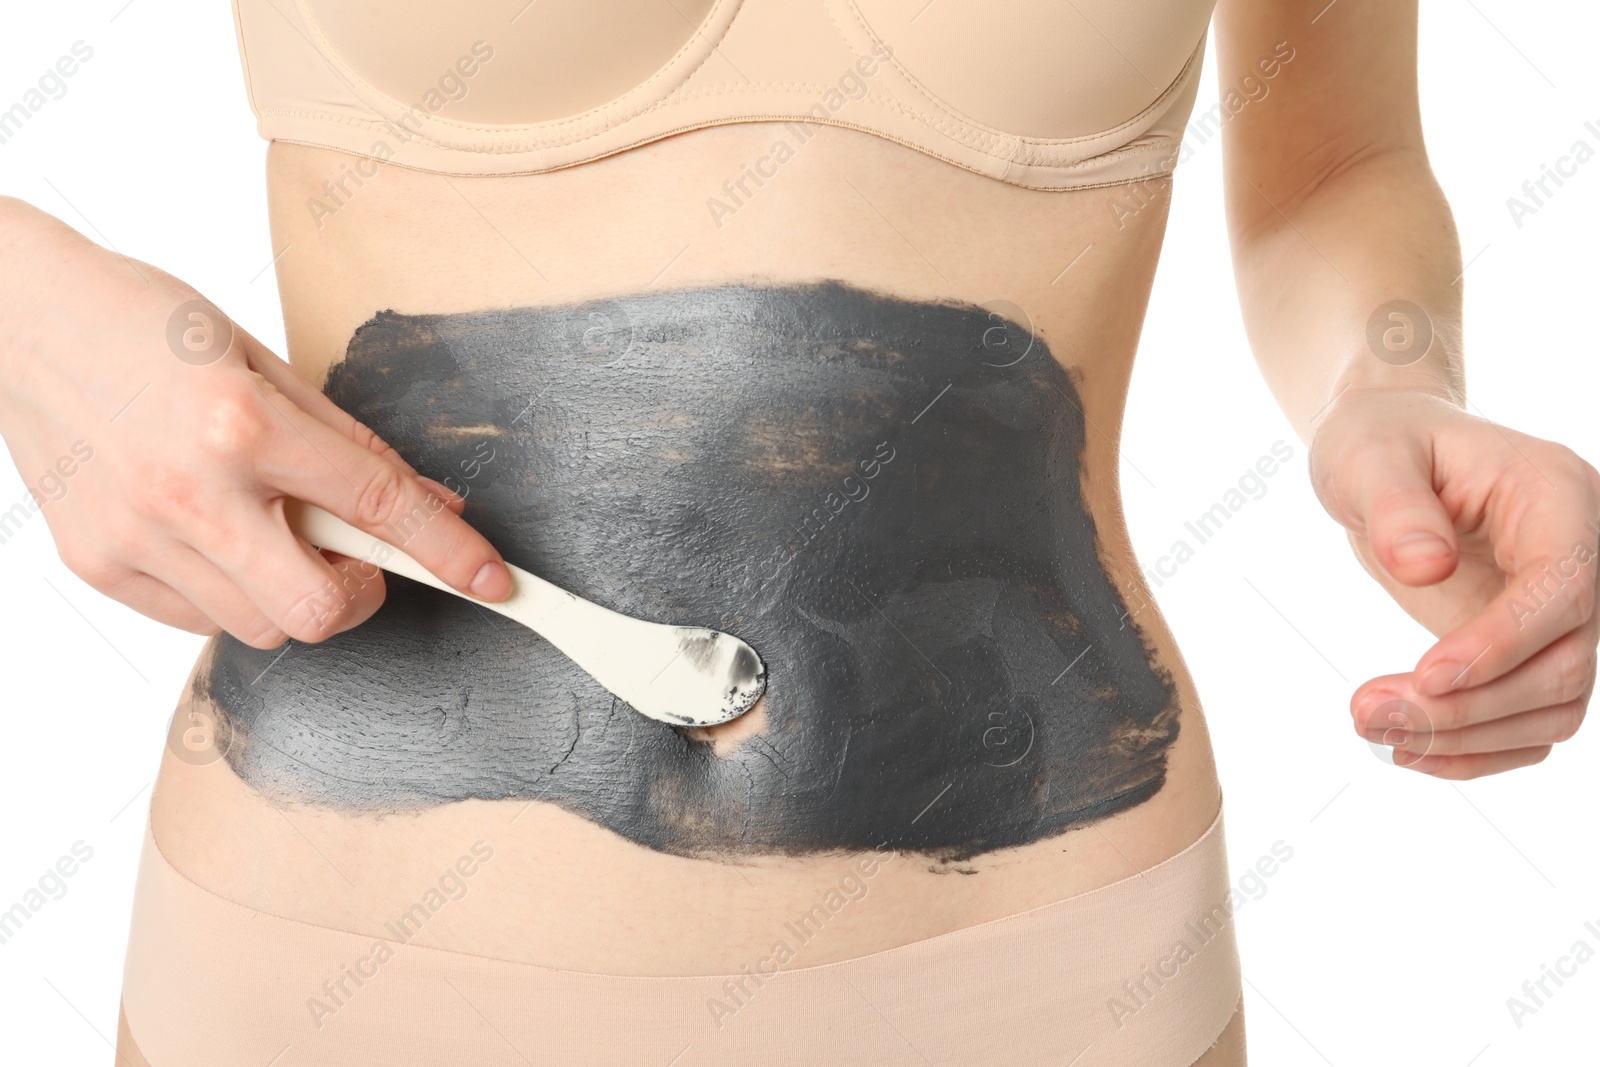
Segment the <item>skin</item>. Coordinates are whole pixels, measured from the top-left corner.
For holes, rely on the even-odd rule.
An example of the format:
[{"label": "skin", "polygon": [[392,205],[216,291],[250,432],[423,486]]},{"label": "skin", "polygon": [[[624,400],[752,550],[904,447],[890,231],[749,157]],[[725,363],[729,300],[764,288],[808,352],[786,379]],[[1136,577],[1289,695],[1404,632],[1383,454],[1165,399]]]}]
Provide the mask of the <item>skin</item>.
[{"label": "skin", "polygon": [[[1094,555],[1177,694],[1177,736],[1167,748],[1164,785],[1145,801],[1084,828],[943,863],[931,852],[880,873],[865,906],[806,949],[809,960],[842,959],[1028,908],[1127,877],[1189,844],[1211,823],[1220,801],[1198,694],[1133,558],[1116,504],[1117,430],[1132,352],[1164,219],[1153,205],[1119,228],[1104,190],[1060,197],[1004,185],[852,130],[820,131],[766,196],[719,230],[704,212],[705,193],[773,137],[769,127],[746,124],[708,129],[532,181],[514,178],[461,181],[393,169],[318,231],[304,200],[343,159],[295,146],[273,146],[270,156],[277,247],[295,246],[279,264],[292,352],[305,379],[337,389],[351,338],[377,314],[473,316],[488,308],[562,308],[607,299],[650,305],[652,296],[741,283],[781,291],[832,279],[882,299],[915,305],[997,306],[1037,338],[1075,388],[1085,428],[1078,486],[1096,531]],[[498,882],[482,882],[448,924],[425,932],[442,944],[558,966],[648,975],[733,970],[768,951],[773,933],[837,880],[837,853],[766,851],[713,860],[648,848],[557,803],[475,798],[387,813],[353,813],[256,792],[218,752],[169,750],[154,799],[153,825],[170,857],[199,882],[259,907],[346,929],[378,928],[426,864],[453,859],[464,833],[495,845]],[[724,449],[727,481],[747,454],[792,459],[796,481],[822,488],[887,439],[850,419],[817,433],[817,461],[810,461],[791,432],[796,413],[774,404],[771,419],[747,420],[742,433],[773,435],[762,451]],[[966,820],[926,767],[890,798],[907,833],[936,818]],[[785,726],[775,714],[763,736],[756,713],[700,737],[729,760],[749,759]],[[430,474],[467,491],[466,512],[493,498],[493,462],[469,479],[470,439]],[[1095,270],[1067,270],[1056,249],[1094,242]],[[927,215],[917,236],[934,267],[876,213],[898,220]],[[777,548],[788,523],[763,513],[747,534]],[[196,699],[181,714],[224,733],[223,712]],[[652,362],[618,363],[620,385],[664,369],[652,348]],[[298,642],[254,686],[304,666]],[[875,487],[850,530],[873,531],[871,505],[892,497]],[[897,399],[891,409],[914,418],[950,379],[945,377],[916,405]],[[1027,489],[1070,500],[1069,479]],[[882,469],[873,484],[896,476],[909,450]],[[426,227],[377,224],[400,218],[426,220]],[[555,365],[526,372],[560,382]],[[564,404],[606,402],[595,390]],[[791,688],[791,708],[816,698]],[[505,387],[524,398],[512,418],[538,390]],[[374,397],[373,420],[392,417]],[[1066,663],[1030,683],[1048,685]],[[912,429],[932,425],[938,404]]]},{"label": "skin", "polygon": [[[321,632],[291,619],[299,606],[342,578],[286,533],[275,503],[290,492],[378,528],[399,495],[423,493],[389,447],[316,393],[357,326],[387,307],[428,315],[571,303],[646,289],[752,281],[789,286],[833,277],[905,300],[1011,301],[1064,365],[1077,369],[1087,425],[1081,492],[1101,536],[1100,561],[1118,589],[1143,592],[1117,515],[1115,435],[1164,215],[1162,203],[1113,231],[1102,195],[1028,194],[846,130],[822,136],[725,229],[709,232],[699,201],[771,141],[756,124],[690,133],[570,172],[527,179],[442,180],[390,169],[320,231],[304,218],[304,199],[345,160],[335,154],[276,145],[268,167],[279,269],[295,374],[246,336],[204,376],[172,359],[163,328],[190,288],[93,246],[16,201],[0,203],[0,357],[9,387],[0,401],[0,429],[29,482],[91,425],[106,461],[46,515],[69,566],[108,593],[161,620],[268,649],[285,633],[312,644],[372,616],[385,590],[373,580]],[[1222,0],[1216,16],[1217,75],[1225,87],[1284,40],[1305,43],[1268,98],[1246,107],[1224,130],[1229,222],[1246,321],[1263,374],[1309,448],[1317,492],[1377,581],[1441,639],[1411,670],[1368,681],[1351,700],[1355,726],[1366,727],[1365,697],[1387,686],[1421,697],[1440,753],[1412,765],[1428,774],[1461,778],[1536,763],[1572,731],[1594,683],[1594,584],[1571,581],[1519,627],[1509,598],[1584,538],[1600,478],[1569,449],[1476,419],[1462,409],[1457,241],[1423,151],[1414,86],[1415,4],[1341,0],[1310,27],[1303,7],[1274,0]],[[544,962],[648,974],[739,965],[780,918],[805,908],[829,874],[822,857],[763,857],[741,866],[665,854],[617,837],[555,805],[470,800],[399,818],[352,817],[277,806],[246,786],[224,759],[192,763],[167,752],[151,818],[165,849],[198,882],[256,907],[349,929],[368,929],[437,863],[493,825],[507,861],[504,887],[481,886],[436,943]],[[972,878],[906,865],[874,888],[873,901],[812,959],[821,962],[967,925],[1124,877],[1194,840],[1218,800],[1198,699],[1155,608],[1137,616],[1183,707],[1164,786],[1146,802],[1090,828],[974,858]],[[1402,369],[1375,358],[1362,337],[1374,308],[1400,296],[1429,309],[1439,350]],[[446,520],[427,551],[436,569],[462,588],[493,551]],[[700,898],[703,910],[651,909],[627,885]],[[1396,546],[1414,532],[1435,535],[1444,551],[1405,555]],[[1441,695],[1423,677],[1444,660],[1458,688]],[[111,421],[144,386],[152,391]]]},{"label": "skin", "polygon": [[[1176,694],[1097,557],[1095,524],[1077,492],[1086,429],[1076,387],[1042,341],[981,307],[901,301],[830,283],[807,287],[698,287],[575,306],[422,317],[386,312],[360,327],[325,389],[425,469],[482,468],[468,486],[468,518],[526,567],[585,597],[633,616],[724,628],[764,650],[770,685],[746,737],[720,754],[703,734],[640,719],[537,636],[424,586],[394,583],[384,608],[363,626],[286,657],[223,640],[199,689],[226,714],[229,765],[257,790],[350,811],[391,811],[476,797],[553,802],[651,848],[687,855],[905,848],[956,860],[1049,837],[1131,808],[1161,789],[1179,712]],[[632,340],[620,351],[573,346],[570,325],[608,312],[628,322]]]},{"label": "skin", "polygon": [[[278,647],[287,637],[313,642],[360,623],[381,603],[381,587],[320,614],[307,609],[319,588],[344,584],[349,562],[331,553],[317,554],[288,530],[281,511],[284,497],[311,500],[373,535],[447,489],[418,472],[386,443],[324,397],[239,327],[232,326],[231,343],[215,360],[199,365],[177,357],[168,335],[169,322],[200,295],[175,278],[102,249],[58,221],[18,201],[0,198],[0,256],[16,280],[0,313],[0,353],[10,381],[0,417],[11,456],[32,484],[79,440],[94,439],[95,462],[84,464],[64,498],[44,513],[64,562],[90,585],[153,618],[199,634],[227,632],[258,649]],[[509,593],[509,578],[494,547],[452,512],[414,541],[413,555],[454,587],[497,600]],[[208,324],[226,332],[230,324],[207,311]]]},{"label": "skin", "polygon": [[[1469,414],[1461,358],[1461,257],[1453,223],[1425,155],[1416,90],[1414,4],[1341,0],[1342,17],[1319,19],[1313,39],[1289,6],[1267,0],[1224,0],[1217,9],[1219,67],[1239,70],[1273,40],[1311,39],[1265,108],[1242,111],[1225,136],[1228,216],[1242,303],[1256,359],[1285,412],[1310,446],[1309,463],[1318,498],[1342,526],[1363,565],[1407,613],[1440,638],[1410,670],[1369,679],[1351,695],[1352,725],[1368,739],[1396,746],[1396,764],[1443,779],[1467,779],[1538,763],[1581,725],[1596,677],[1596,542],[1600,479],[1591,465],[1567,448]],[[1423,307],[1436,340],[1424,357],[1397,367],[1360,342],[1372,310],[1398,297]]]}]

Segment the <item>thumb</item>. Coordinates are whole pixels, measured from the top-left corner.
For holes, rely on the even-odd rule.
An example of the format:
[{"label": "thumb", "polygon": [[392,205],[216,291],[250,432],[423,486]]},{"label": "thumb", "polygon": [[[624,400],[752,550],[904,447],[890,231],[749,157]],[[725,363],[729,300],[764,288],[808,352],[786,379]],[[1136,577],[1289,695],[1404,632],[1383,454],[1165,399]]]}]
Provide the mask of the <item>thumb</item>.
[{"label": "thumb", "polygon": [[1347,502],[1349,515],[1339,518],[1357,530],[1364,530],[1371,553],[1388,574],[1401,583],[1412,586],[1431,585],[1448,577],[1456,569],[1458,544],[1454,526],[1434,488],[1432,457],[1426,442],[1390,439],[1353,452],[1334,479],[1345,483],[1337,495]]}]

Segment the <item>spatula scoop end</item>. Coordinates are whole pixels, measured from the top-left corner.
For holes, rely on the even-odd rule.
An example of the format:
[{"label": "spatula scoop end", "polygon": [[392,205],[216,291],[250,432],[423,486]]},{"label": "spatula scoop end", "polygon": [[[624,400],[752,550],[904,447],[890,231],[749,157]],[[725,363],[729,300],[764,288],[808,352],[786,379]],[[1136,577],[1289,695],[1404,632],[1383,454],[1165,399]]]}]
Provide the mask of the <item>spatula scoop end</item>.
[{"label": "spatula scoop end", "polygon": [[695,693],[695,700],[682,700],[671,717],[686,726],[713,726],[733,720],[750,709],[764,693],[766,685],[766,669],[759,656],[750,645],[728,634],[708,629],[684,627],[678,630],[680,660],[685,669],[673,687],[682,698]]}]

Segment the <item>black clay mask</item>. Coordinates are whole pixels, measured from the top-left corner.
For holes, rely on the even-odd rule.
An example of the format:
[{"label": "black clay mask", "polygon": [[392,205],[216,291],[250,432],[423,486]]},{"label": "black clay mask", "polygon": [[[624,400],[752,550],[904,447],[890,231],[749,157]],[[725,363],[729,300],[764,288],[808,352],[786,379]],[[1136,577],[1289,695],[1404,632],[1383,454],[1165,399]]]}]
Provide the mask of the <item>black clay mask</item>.
[{"label": "black clay mask", "polygon": [[467,517],[515,563],[601,604],[647,619],[726,630],[753,644],[770,671],[760,730],[721,756],[693,734],[634,714],[531,632],[471,604],[395,577],[375,618],[324,643],[261,653],[224,636],[199,687],[223,709],[232,768],[272,798],[373,813],[482,797],[549,801],[652,849],[698,856],[898,848],[957,858],[1040,839],[1133,807],[1160,789],[1179,716],[1173,681],[1153,658],[1102,565],[1079,487],[1085,428],[1074,383],[1037,336],[979,306],[897,300],[833,283],[779,288],[728,286],[631,296],[586,305],[417,316],[383,312],[358,330],[325,390],[421,469],[467,495]]}]

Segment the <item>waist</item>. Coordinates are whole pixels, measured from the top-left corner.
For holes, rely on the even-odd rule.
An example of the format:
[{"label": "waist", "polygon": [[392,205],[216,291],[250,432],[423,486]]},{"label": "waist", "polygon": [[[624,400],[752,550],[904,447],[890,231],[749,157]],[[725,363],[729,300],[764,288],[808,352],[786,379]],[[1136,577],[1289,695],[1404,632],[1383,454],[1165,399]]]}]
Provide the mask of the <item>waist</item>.
[{"label": "waist", "polygon": [[740,283],[793,284],[829,279],[917,300],[951,299],[997,309],[1072,348],[1057,354],[1088,371],[1084,384],[1102,429],[1113,435],[1165,227],[1172,177],[1159,175],[1101,188],[1048,192],[1026,189],[974,174],[882,138],[850,129],[817,126],[801,144],[785,124],[751,122],[689,131],[639,149],[547,174],[493,177],[444,176],[281,141],[269,145],[267,171],[272,240],[291,357],[306,376],[318,381],[341,356],[353,332],[380,310],[450,313],[493,308],[570,305],[612,296]]},{"label": "waist", "polygon": [[[517,798],[561,804],[643,845],[687,856],[909,847],[954,860],[1056,834],[1136,805],[1159,791],[1178,728],[1178,692],[1106,568],[1079,481],[1087,431],[1073,381],[1041,339],[979,307],[896,300],[831,283],[802,287],[726,287],[629,297],[569,307],[418,316],[385,313],[358,331],[326,391],[425,472],[458,479],[470,519],[514,562],[580,596],[634,617],[728,631],[753,644],[767,665],[768,693],[746,718],[713,731],[691,731],[640,718],[537,636],[459,600],[397,578],[377,618],[317,646],[261,651],[224,638],[200,687],[228,716],[231,766],[277,799],[376,812],[455,800]],[[573,325],[604,315],[624,332],[596,356],[573,338]]]},{"label": "waist", "polygon": [[[561,806],[539,801],[467,800],[379,816],[276,801],[247,785],[218,754],[170,745],[152,799],[151,826],[173,864],[205,889],[260,911],[331,929],[385,938],[399,916],[421,919],[405,930],[410,943],[567,970],[619,975],[729,974],[772,950],[774,931],[811,915],[803,965],[822,965],[906,945],[1050,904],[1129,878],[1181,851],[1208,827],[1220,801],[1210,755],[1193,716],[1167,783],[1150,801],[1093,827],[944,864],[923,853],[886,849],[712,859],[671,855],[636,844]],[[203,727],[206,712],[192,704],[179,709],[178,722]]]},{"label": "waist", "polygon": [[797,162],[717,229],[692,191],[752,147],[760,125],[699,131],[570,172],[516,179],[454,179],[386,172],[317,230],[300,200],[332,155],[309,150],[273,172],[275,237],[292,353],[300,367],[423,470],[467,492],[467,514],[515,563],[629,615],[722,628],[753,643],[769,667],[768,697],[741,720],[708,734],[669,728],[619,706],[528,631],[396,578],[379,615],[331,642],[258,653],[226,640],[213,643],[175,726],[205,720],[212,747],[173,746],[156,795],[155,830],[177,865],[213,890],[277,915],[362,930],[484,837],[516,876],[434,930],[442,948],[486,945],[542,965],[638,974],[735,971],[782,921],[838,888],[842,864],[890,849],[910,858],[873,880],[873,904],[812,950],[818,963],[911,942],[1106,884],[1172,854],[1202,833],[1217,805],[1210,753],[1192,684],[1138,572],[1116,507],[1116,430],[1165,207],[1156,201],[1118,223],[1109,189],[1050,195],[1004,186],[853,131],[820,131]]},{"label": "waist", "polygon": [[[482,839],[422,898],[372,932],[354,933],[289,920],[206,891],[169,862],[154,837],[146,835],[124,980],[123,1002],[131,1033],[152,1063],[180,1064],[262,1060],[293,1046],[296,1063],[381,1059],[389,1063],[502,1062],[505,1042],[515,1049],[556,1049],[563,1064],[665,1061],[696,1049],[687,1062],[715,1064],[791,1058],[803,1047],[808,1061],[833,1062],[871,1050],[876,1063],[925,1063],[920,1047],[978,1063],[993,1055],[999,1032],[1010,1063],[1058,1063],[1074,1053],[1084,1063],[1188,1066],[1210,1045],[1233,1011],[1240,987],[1220,812],[1201,837],[1161,863],[1089,892],[966,929],[830,964],[811,958],[851,913],[868,908],[881,867],[896,860],[891,854],[855,863],[834,890],[772,929],[762,951],[721,974],[646,978],[552,969],[508,960],[495,944],[472,953],[428,948],[424,936],[445,915],[471,908],[499,876],[496,850]],[[496,1020],[492,1032],[472,1024],[480,1018]],[[439,997],[442,982],[454,987],[457,997]],[[171,990],[185,989],[180,1011]]]},{"label": "waist", "polygon": [[[864,883],[851,871],[887,852],[902,858],[874,880],[874,897],[815,951],[847,958],[1048,903],[1162,859],[1198,834],[1216,805],[1204,728],[1171,638],[1134,587],[1122,537],[1085,476],[1091,439],[1073,377],[1033,332],[960,302],[908,302],[841,285],[717,287],[573,306],[445,315],[382,314],[358,332],[326,388],[425,472],[454,477],[472,519],[513,561],[590,599],[635,616],[727,630],[753,643],[768,667],[769,691],[755,710],[726,727],[696,732],[644,719],[610,696],[534,634],[460,600],[396,578],[373,619],[320,645],[257,651],[223,637],[200,665],[187,709],[211,723],[209,759],[170,760],[157,801],[157,833],[198,881],[272,912],[359,930],[432,865],[446,866],[481,836],[515,875],[434,932],[448,945],[493,945],[544,965],[645,974],[734,966],[781,921],[821,897],[846,900]],[[599,362],[568,331],[601,307],[629,324],[628,345]]]}]

